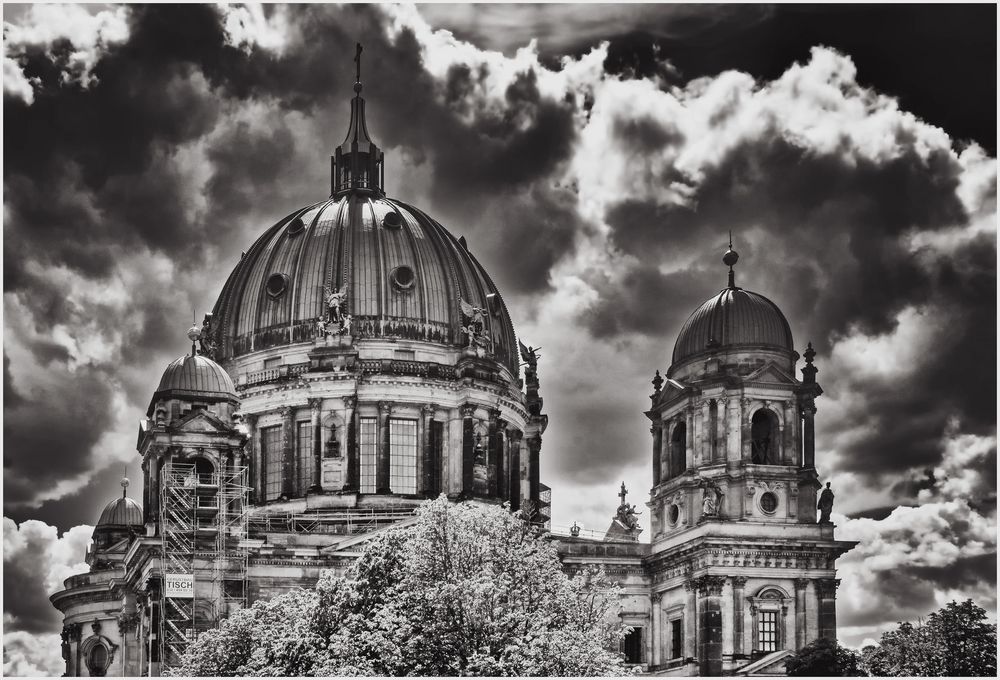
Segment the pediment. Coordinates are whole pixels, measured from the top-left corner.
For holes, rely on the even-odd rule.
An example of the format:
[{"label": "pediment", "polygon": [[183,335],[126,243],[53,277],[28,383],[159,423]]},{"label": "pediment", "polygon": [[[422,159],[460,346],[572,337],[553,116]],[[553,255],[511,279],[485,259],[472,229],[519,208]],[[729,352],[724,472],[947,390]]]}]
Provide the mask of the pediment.
[{"label": "pediment", "polygon": [[171,429],[176,432],[193,432],[226,433],[232,429],[220,419],[207,411],[194,411],[172,424]]},{"label": "pediment", "polygon": [[762,676],[787,676],[785,664],[789,657],[793,656],[794,652],[787,650],[779,650],[736,670],[734,675],[751,677]]},{"label": "pediment", "polygon": [[745,377],[744,381],[784,384],[789,385],[794,385],[798,382],[774,362],[768,362],[759,368]]},{"label": "pediment", "polygon": [[663,389],[658,403],[663,404],[668,403],[687,392],[687,386],[679,381],[672,379],[667,379]]}]

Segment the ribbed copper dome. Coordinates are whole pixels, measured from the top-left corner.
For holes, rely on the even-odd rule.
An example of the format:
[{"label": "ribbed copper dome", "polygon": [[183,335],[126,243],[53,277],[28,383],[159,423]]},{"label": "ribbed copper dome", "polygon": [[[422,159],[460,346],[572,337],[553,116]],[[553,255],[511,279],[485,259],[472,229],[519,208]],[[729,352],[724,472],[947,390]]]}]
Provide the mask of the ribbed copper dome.
[{"label": "ribbed copper dome", "polygon": [[789,324],[777,306],[764,296],[736,287],[730,287],[723,290],[700,306],[684,323],[677,338],[673,352],[672,362],[676,364],[690,357],[710,350],[729,349],[740,347],[774,348],[793,351],[793,341]]},{"label": "ribbed copper dome", "polygon": [[290,214],[265,232],[249,249],[229,277],[213,310],[212,337],[218,345],[217,359],[223,361],[256,351],[314,339],[317,319],[327,313],[325,290],[345,291],[344,313],[352,315],[351,334],[357,341],[372,338],[404,338],[461,347],[467,346],[460,301],[488,310],[486,328],[492,344],[492,356],[517,376],[516,342],[510,317],[491,278],[465,245],[425,213],[405,203],[370,193],[347,192]]},{"label": "ribbed copper dome", "polygon": [[200,355],[187,355],[172,362],[165,370],[150,405],[150,411],[157,400],[165,396],[188,397],[210,401],[235,400],[237,398],[233,381],[225,370],[212,360]]},{"label": "ribbed copper dome", "polygon": [[107,504],[101,514],[98,522],[97,527],[108,526],[142,526],[144,522],[142,508],[136,501],[126,497],[120,497]]}]

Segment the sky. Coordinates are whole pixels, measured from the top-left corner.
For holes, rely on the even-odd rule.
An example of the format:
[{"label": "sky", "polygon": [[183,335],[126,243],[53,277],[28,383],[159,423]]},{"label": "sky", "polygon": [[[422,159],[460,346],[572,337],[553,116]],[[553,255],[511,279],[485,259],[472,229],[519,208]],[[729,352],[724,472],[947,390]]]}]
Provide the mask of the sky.
[{"label": "sky", "polygon": [[542,449],[542,478],[553,490],[553,524],[603,530],[614,514],[621,480],[642,511],[651,483],[651,441],[646,416],[653,372],[667,370],[676,333],[688,315],[727,283],[722,254],[733,232],[738,284],[771,298],[786,314],[799,352],[811,340],[824,393],[817,403],[817,468],[836,493],[837,537],[861,542],[839,561],[839,638],[853,647],[875,640],[897,621],[916,620],[953,599],[972,598],[996,617],[996,6],[515,5],[91,6],[4,6],[4,321],[4,672],[61,674],[58,613],[46,600],[66,576],[81,571],[92,526],[124,471],[137,478],[136,429],[164,367],[186,351],[191,314],[209,311],[241,252],[278,218],[327,196],[329,155],[347,129],[355,42],[362,41],[369,130],[385,151],[387,193],[419,206],[466,241],[501,289],[520,339],[540,349],[539,377],[549,423]]}]

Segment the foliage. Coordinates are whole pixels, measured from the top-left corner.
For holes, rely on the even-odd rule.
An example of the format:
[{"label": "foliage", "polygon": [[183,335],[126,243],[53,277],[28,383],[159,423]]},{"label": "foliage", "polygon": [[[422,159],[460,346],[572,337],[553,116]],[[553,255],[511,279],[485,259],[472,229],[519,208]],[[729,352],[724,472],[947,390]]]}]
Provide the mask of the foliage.
[{"label": "foliage", "polygon": [[785,664],[786,671],[789,676],[841,676],[848,677],[861,675],[860,656],[852,650],[841,646],[837,641],[824,638],[820,638],[803,647],[793,656],[788,659]]},{"label": "foliage", "polygon": [[413,523],[374,536],[345,579],[325,574],[314,590],[298,589],[254,605],[223,622],[219,630],[204,634],[191,646],[176,675],[491,675],[625,675],[631,672],[616,649],[625,631],[618,616],[620,592],[597,571],[585,571],[570,577],[563,570],[554,546],[525,521],[502,508],[477,504],[452,504],[443,497],[422,504]]},{"label": "foliage", "polygon": [[926,622],[918,621],[917,626],[902,622],[897,629],[883,634],[879,645],[865,648],[862,655],[863,665],[872,676],[924,676],[995,677],[996,673],[997,652],[996,625],[987,623],[985,611],[970,600],[961,603],[951,602],[941,609],[931,614]]}]

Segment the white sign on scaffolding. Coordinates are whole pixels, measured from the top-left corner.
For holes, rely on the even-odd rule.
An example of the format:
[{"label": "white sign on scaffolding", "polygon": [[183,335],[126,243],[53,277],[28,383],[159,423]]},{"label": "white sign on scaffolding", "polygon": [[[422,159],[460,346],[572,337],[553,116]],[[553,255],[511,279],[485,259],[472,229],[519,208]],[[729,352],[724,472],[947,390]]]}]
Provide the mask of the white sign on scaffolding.
[{"label": "white sign on scaffolding", "polygon": [[164,579],[164,593],[167,598],[194,598],[194,577],[190,574],[165,574]]}]

